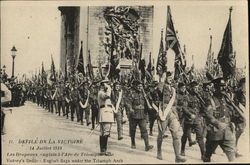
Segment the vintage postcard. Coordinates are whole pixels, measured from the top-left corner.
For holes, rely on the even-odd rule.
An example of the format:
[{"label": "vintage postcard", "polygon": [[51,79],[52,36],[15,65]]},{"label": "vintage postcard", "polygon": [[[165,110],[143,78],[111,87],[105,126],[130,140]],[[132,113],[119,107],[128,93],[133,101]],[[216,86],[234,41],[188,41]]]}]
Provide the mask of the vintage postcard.
[{"label": "vintage postcard", "polygon": [[189,164],[222,163],[249,163],[249,73],[248,8],[246,0],[220,0],[216,1],[182,0],[175,1],[153,0],[123,0],[103,1],[80,0],[76,1],[1,1],[1,145],[1,164],[166,164],[185,163]]}]

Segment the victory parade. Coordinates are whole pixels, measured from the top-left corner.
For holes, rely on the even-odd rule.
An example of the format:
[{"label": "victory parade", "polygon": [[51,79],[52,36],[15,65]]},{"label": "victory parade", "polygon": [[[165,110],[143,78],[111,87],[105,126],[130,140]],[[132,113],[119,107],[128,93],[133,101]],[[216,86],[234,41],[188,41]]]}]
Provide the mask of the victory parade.
[{"label": "victory parade", "polygon": [[[9,45],[2,38],[2,44],[9,47],[9,55],[1,53],[1,110],[2,164],[26,164],[33,163],[44,164],[49,163],[62,164],[66,163],[73,164],[105,163],[109,164],[134,163],[192,163],[249,162],[249,148],[243,148],[249,145],[248,129],[249,117],[247,95],[247,69],[248,63],[244,60],[247,55],[238,50],[238,40],[247,36],[241,35],[234,38],[234,28],[236,29],[235,19],[241,19],[234,16],[240,9],[236,6],[224,6],[222,10],[218,9],[223,19],[213,13],[215,25],[203,28],[208,30],[201,35],[205,41],[205,49],[200,55],[191,53],[193,48],[199,51],[199,41],[192,45],[196,38],[194,33],[201,33],[202,24],[195,22],[196,15],[182,25],[183,18],[178,16],[178,5],[167,5],[159,7],[164,15],[162,19],[157,16],[157,6],[118,6],[114,5],[86,6],[57,6],[52,9],[58,14],[54,19],[58,24],[57,30],[52,32],[58,34],[58,52],[52,52],[44,56],[34,56],[24,59],[23,55],[33,50],[44,51],[34,39],[31,44],[27,41],[27,49],[13,42]],[[9,156],[11,152],[16,153],[38,153],[36,157],[26,154],[27,158],[20,156]],[[32,13],[22,12],[21,18],[32,19]],[[187,31],[183,26],[189,24],[194,27],[193,31]],[[184,33],[195,36],[187,39],[191,42],[186,41]],[[37,30],[35,34],[42,38],[43,33]],[[28,34],[27,40],[32,40],[32,34]],[[202,10],[192,7],[197,13]],[[12,34],[6,28],[4,33]],[[41,139],[44,139],[44,145],[41,146]],[[25,27],[25,21],[19,25]],[[241,59],[244,63],[239,63],[237,59]],[[72,162],[75,155],[78,159]],[[72,153],[82,153],[77,156]],[[54,36],[47,34],[47,38]],[[44,13],[43,17],[49,16]],[[54,46],[51,41],[50,47]],[[30,158],[35,160],[26,161]],[[50,27],[46,26],[48,32]],[[78,157],[91,159],[82,159]]]}]

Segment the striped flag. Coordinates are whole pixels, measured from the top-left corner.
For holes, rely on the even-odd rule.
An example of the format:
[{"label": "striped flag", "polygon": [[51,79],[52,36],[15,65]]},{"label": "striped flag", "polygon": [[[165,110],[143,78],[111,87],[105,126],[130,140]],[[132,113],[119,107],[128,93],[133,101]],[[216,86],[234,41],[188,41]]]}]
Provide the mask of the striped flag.
[{"label": "striped flag", "polygon": [[161,35],[160,46],[158,56],[157,63],[156,67],[157,73],[161,78],[163,74],[165,71],[166,73],[167,68],[166,67],[167,62],[166,59],[166,55],[164,50],[163,41],[163,30],[161,31]]}]

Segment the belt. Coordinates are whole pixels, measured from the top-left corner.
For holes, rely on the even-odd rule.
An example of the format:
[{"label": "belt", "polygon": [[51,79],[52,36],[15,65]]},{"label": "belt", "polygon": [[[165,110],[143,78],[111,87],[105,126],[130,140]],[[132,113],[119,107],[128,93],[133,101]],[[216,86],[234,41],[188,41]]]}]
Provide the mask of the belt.
[{"label": "belt", "polygon": [[[105,106],[106,105],[101,105],[100,108],[104,108]],[[107,106],[112,108],[112,105],[107,105]]]}]

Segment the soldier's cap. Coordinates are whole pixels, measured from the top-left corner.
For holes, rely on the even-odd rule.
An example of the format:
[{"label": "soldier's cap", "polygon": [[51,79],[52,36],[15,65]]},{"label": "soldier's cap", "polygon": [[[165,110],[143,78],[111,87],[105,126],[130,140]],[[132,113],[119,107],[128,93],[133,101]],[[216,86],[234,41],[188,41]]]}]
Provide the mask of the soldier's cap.
[{"label": "soldier's cap", "polygon": [[200,84],[196,81],[193,81],[189,84],[191,88],[194,87],[198,86]]},{"label": "soldier's cap", "polygon": [[226,83],[224,79],[222,78],[219,78],[212,80],[212,83],[217,86],[226,86]]},{"label": "soldier's cap", "polygon": [[178,84],[178,88],[180,88],[184,86],[186,86],[183,82],[179,82]]}]

